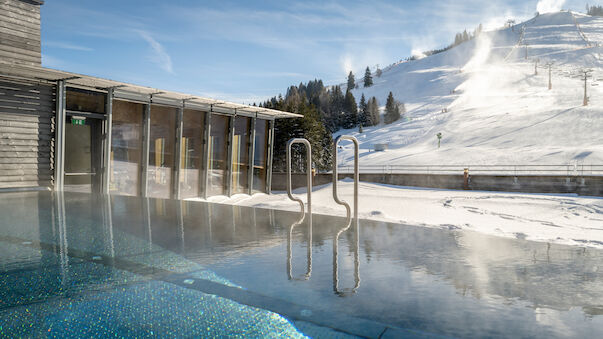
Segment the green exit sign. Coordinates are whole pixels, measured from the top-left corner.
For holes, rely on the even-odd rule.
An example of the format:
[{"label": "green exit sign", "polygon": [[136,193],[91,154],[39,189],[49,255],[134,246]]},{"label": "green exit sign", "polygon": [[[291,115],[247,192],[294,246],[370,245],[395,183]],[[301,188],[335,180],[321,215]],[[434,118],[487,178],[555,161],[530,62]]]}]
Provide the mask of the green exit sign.
[{"label": "green exit sign", "polygon": [[85,125],[85,118],[78,118],[72,117],[71,122],[72,125]]}]

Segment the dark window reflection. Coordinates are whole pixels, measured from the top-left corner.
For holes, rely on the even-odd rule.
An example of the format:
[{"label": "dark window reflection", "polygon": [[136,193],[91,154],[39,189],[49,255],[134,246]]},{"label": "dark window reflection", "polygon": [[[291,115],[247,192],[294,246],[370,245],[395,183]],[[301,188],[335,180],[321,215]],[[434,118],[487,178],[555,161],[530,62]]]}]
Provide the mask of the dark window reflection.
[{"label": "dark window reflection", "polygon": [[66,92],[66,110],[77,111],[96,113],[106,113],[106,94],[98,92],[89,91],[73,88],[68,88]]},{"label": "dark window reflection", "polygon": [[150,147],[148,173],[148,194],[150,197],[169,198],[171,194],[172,180],[172,176],[174,165],[174,158],[176,125],[175,125],[178,108],[151,105]]},{"label": "dark window reflection", "polygon": [[146,105],[116,100],[113,103],[112,134],[110,192],[125,195],[138,195],[140,188],[139,178],[141,165],[142,149],[142,127],[143,113]]},{"label": "dark window reflection", "polygon": [[254,156],[253,179],[253,192],[266,192],[267,165],[267,157],[269,129],[269,122],[266,120],[262,120],[258,119],[256,123],[255,136],[255,151]]},{"label": "dark window reflection", "polygon": [[233,151],[232,156],[233,168],[232,183],[233,193],[247,193],[248,187],[249,155],[249,138],[251,118],[239,116],[235,118],[235,131],[233,141]]},{"label": "dark window reflection", "polygon": [[207,190],[208,196],[225,194],[227,178],[226,174],[227,170],[228,144],[229,124],[229,117],[215,114],[213,114],[211,118],[211,131],[209,139],[210,147],[210,159],[208,168],[209,184]]},{"label": "dark window reflection", "polygon": [[181,159],[180,182],[181,194],[182,198],[191,198],[199,196],[200,178],[200,172],[202,168],[203,148],[203,138],[205,130],[205,113],[200,111],[184,110],[183,115],[182,150]]}]

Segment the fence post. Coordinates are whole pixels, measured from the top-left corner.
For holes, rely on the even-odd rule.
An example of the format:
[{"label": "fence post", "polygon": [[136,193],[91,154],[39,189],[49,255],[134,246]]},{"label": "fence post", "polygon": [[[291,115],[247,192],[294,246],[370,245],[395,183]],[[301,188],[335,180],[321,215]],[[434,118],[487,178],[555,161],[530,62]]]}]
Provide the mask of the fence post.
[{"label": "fence post", "polygon": [[465,168],[463,173],[464,177],[464,188],[465,190],[469,190],[469,167]]}]

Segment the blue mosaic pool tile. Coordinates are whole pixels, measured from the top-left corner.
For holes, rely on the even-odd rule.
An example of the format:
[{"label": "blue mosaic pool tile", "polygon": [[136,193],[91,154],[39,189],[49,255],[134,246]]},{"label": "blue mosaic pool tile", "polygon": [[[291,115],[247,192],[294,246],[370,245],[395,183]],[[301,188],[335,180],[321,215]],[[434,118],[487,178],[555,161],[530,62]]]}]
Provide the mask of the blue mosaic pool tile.
[{"label": "blue mosaic pool tile", "polygon": [[239,304],[230,300],[162,282],[152,281],[129,286],[108,292],[101,292],[93,295],[87,294],[82,297],[48,301],[44,303],[22,306],[0,311],[0,336],[13,337],[86,338],[99,337],[136,337],[140,338],[161,337],[234,337],[301,338],[306,337],[286,319],[275,313]]}]

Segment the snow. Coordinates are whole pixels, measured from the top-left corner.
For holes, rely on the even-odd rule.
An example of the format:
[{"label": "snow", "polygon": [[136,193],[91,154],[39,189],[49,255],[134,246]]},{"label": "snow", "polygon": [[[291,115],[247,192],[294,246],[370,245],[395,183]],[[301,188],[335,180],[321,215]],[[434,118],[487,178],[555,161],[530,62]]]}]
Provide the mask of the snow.
[{"label": "snow", "polygon": [[[392,124],[365,128],[359,134],[356,129],[339,131],[336,135],[349,134],[356,136],[361,143],[361,165],[421,165],[436,164],[457,165],[516,164],[603,164],[603,87],[599,85],[603,78],[601,52],[603,48],[603,19],[572,12],[555,12],[541,15],[514,27],[483,33],[478,38],[462,44],[446,52],[414,61],[401,63],[384,70],[381,78],[374,77],[374,87],[354,89],[355,98],[376,96],[382,106],[391,90],[395,98],[406,104],[407,112],[405,119]],[[594,79],[589,80],[588,89],[591,104],[583,106],[583,83],[578,76],[579,70],[586,67],[594,69]],[[345,147],[339,158],[348,165],[353,159],[352,147]],[[552,90],[548,90],[548,71],[541,66],[553,61]],[[386,152],[373,152],[374,144],[389,144]],[[443,134],[442,145],[438,150],[436,135],[439,131]],[[538,75],[534,75],[534,61],[539,58]],[[524,44],[528,44],[528,58],[526,61]]]},{"label": "snow", "polygon": [[[355,98],[376,96],[383,106],[390,90],[396,99],[405,102],[407,110],[406,119],[392,124],[365,128],[362,134],[354,130],[341,131],[334,135],[347,134],[356,136],[360,144],[360,165],[473,165],[496,164],[514,165],[529,164],[603,164],[603,86],[598,86],[603,79],[601,52],[603,44],[603,19],[572,12],[554,12],[540,15],[515,27],[485,33],[446,52],[411,62],[404,62],[385,69],[381,77],[374,79],[375,86],[353,90]],[[603,248],[603,198],[583,197],[572,195],[529,194],[413,188],[370,183],[360,183],[359,217],[365,219],[448,229],[479,232],[492,235],[563,244]],[[209,201],[238,205],[298,211],[299,205],[281,192],[273,195],[257,194],[253,196],[213,197]],[[333,202],[331,184],[313,189],[313,213],[345,216],[345,208]],[[588,85],[590,106],[582,107],[583,83],[577,76],[579,69],[592,67],[594,74]],[[342,164],[349,165],[353,160],[353,150],[349,142],[342,141],[339,158]],[[552,90],[548,90],[548,71],[541,68],[534,75],[534,58],[538,58],[541,65],[553,61]],[[349,180],[340,183],[340,196],[347,201],[352,201],[352,184]],[[389,149],[383,152],[373,152],[373,144],[389,144]],[[442,148],[437,149],[437,132],[443,133]],[[296,190],[296,196],[305,201],[305,190]],[[524,59],[526,43],[528,47],[528,60]]]},{"label": "snow", "polygon": [[[496,236],[525,239],[535,241],[603,248],[603,198],[589,197],[580,197],[572,195],[529,194],[413,188],[361,182],[359,186],[359,218],[418,226],[478,232]],[[290,200],[283,191],[275,194],[235,195],[230,198],[223,196],[208,198],[212,202],[244,206],[294,211],[299,211],[299,203]],[[312,212],[318,214],[346,216],[345,207],[336,204],[332,197],[332,184],[314,187],[312,198]],[[349,179],[338,182],[338,191],[341,199],[350,202],[353,209],[353,183]],[[305,189],[294,190],[294,196],[306,201]]]}]

